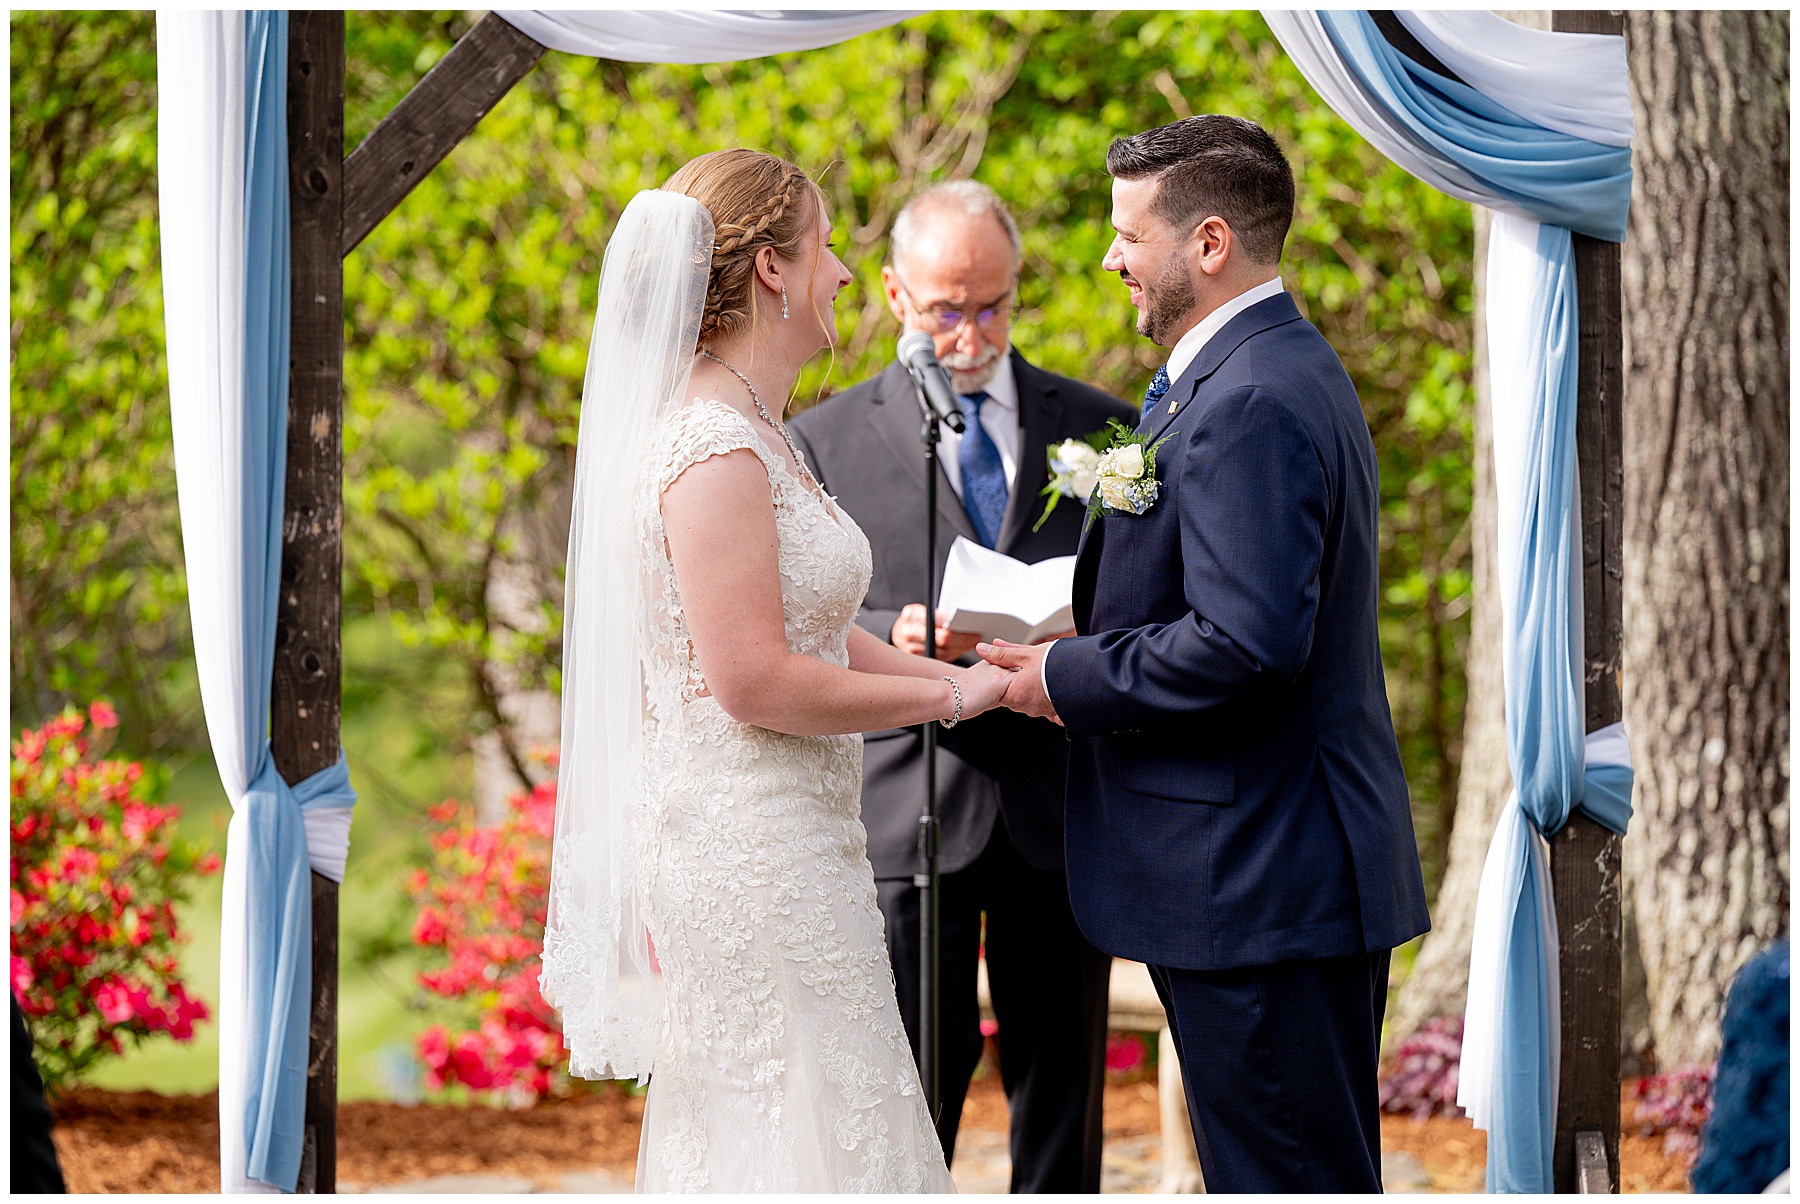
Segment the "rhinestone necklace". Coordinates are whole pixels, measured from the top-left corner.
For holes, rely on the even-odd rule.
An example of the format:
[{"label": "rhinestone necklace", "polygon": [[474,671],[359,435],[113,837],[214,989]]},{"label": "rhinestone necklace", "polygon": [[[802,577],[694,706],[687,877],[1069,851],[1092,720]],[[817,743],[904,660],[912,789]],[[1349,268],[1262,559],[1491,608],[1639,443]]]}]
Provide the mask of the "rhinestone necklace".
[{"label": "rhinestone necklace", "polygon": [[700,354],[717,363],[738,378],[745,386],[756,410],[766,423],[780,434],[787,446],[797,467],[810,479],[811,474],[784,424],[776,421],[762,403],[755,388],[744,374],[706,348],[700,348]]}]

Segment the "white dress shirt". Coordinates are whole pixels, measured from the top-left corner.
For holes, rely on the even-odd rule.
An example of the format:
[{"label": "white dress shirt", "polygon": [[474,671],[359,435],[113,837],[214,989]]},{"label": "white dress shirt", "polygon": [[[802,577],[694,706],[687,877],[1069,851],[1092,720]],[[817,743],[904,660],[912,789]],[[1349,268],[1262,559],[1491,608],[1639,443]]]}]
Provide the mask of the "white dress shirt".
[{"label": "white dress shirt", "polygon": [[[1283,292],[1282,280],[1277,276],[1232,298],[1208,314],[1182,337],[1171,351],[1166,367],[1167,374],[1171,382],[1176,381],[1191,366],[1214,336],[1233,318],[1251,306]],[[1046,670],[1049,651],[1056,641],[1052,640],[1046,648],[1040,663],[1040,687],[1054,709],[1054,699],[1049,696]]]},{"label": "white dress shirt", "polygon": [[[1009,348],[1007,354],[1003,355],[995,375],[981,390],[989,395],[980,408],[980,423],[999,451],[1009,491],[1015,481],[1021,432],[1020,408]],[[961,499],[960,448],[963,435],[944,424],[941,428],[940,462],[954,492]]]},{"label": "white dress shirt", "polygon": [[1170,353],[1166,367],[1170,382],[1177,380],[1198,357],[1207,344],[1230,320],[1251,306],[1281,293],[1283,289],[1281,278],[1277,276],[1230,299],[1202,319],[1180,339]]}]

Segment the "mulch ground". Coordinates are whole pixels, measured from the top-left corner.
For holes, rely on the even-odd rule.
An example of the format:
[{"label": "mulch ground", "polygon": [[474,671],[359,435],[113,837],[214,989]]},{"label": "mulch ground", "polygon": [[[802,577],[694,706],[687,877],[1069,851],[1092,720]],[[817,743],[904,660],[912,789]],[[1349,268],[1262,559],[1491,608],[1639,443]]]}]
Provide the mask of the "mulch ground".
[{"label": "mulch ground", "polygon": [[[338,1175],[344,1182],[395,1183],[454,1174],[487,1173],[546,1179],[559,1172],[603,1168],[628,1174],[635,1164],[643,1101],[615,1086],[514,1111],[476,1107],[350,1102],[340,1107]],[[86,1193],[218,1192],[219,1186],[216,1097],[77,1089],[58,1104],[55,1142],[70,1191]],[[1418,1123],[1402,1115],[1382,1117],[1383,1147],[1411,1152],[1425,1168],[1436,1191],[1478,1192],[1482,1189],[1486,1138],[1462,1119],[1436,1118]],[[1629,1127],[1620,1151],[1626,1192],[1687,1192],[1688,1162],[1664,1154],[1661,1139],[1637,1136]],[[1106,1136],[1116,1139],[1157,1133],[1159,1125],[1156,1084],[1143,1081],[1108,1085],[1105,1114]],[[970,1130],[1005,1131],[1007,1112],[997,1075],[973,1082],[962,1123]],[[1633,1114],[1629,1083],[1621,1096],[1625,1117]]]}]

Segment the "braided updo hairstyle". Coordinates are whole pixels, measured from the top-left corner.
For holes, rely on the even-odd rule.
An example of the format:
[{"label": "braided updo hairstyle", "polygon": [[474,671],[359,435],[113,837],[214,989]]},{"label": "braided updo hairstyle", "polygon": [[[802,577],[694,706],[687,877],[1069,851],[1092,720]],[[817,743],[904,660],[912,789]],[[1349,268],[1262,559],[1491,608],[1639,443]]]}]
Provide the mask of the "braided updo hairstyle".
[{"label": "braided updo hairstyle", "polygon": [[823,193],[798,167],[770,154],[746,149],[728,149],[704,154],[686,163],[663,186],[664,190],[684,194],[704,204],[713,218],[715,243],[707,294],[698,337],[700,347],[749,327],[753,316],[755,255],[766,245],[790,261],[796,258],[808,232],[816,228]]}]

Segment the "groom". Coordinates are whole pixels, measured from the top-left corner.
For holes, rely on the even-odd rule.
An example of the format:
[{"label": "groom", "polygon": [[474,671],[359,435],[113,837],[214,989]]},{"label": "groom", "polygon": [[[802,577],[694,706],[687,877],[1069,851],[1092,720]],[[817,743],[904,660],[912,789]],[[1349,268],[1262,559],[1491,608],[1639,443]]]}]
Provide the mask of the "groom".
[{"label": "groom", "polygon": [[982,645],[986,659],[1017,670],[1006,704],[1063,722],[1072,737],[1066,818],[1069,890],[1080,927],[1102,950],[1149,964],[1177,1046],[1208,1192],[1380,1191],[1376,1064],[1391,950],[1429,927],[1407,793],[1389,712],[1378,640],[1378,483],[1375,453],[1355,391],[1336,355],[1283,289],[1277,267],[1295,201],[1292,174],[1277,144],[1260,126],[1242,119],[1204,114],[1113,142],[1108,154],[1116,236],[1102,265],[1129,285],[1140,333],[1172,351],[1147,392],[1140,432],[1154,444],[1158,496],[1142,513],[1109,508],[1086,529],[1073,583],[1077,636],[1034,647]]}]

